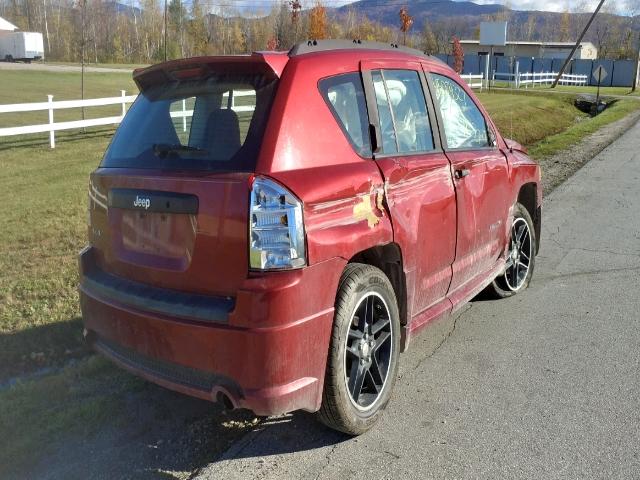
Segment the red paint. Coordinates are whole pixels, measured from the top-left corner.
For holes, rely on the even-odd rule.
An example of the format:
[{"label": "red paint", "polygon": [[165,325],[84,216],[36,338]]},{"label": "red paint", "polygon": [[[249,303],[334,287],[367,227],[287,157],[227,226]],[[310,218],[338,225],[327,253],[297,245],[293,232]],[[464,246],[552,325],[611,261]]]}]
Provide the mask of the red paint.
[{"label": "red paint", "polygon": [[[229,397],[235,406],[249,408],[262,415],[281,413],[297,409],[319,409],[336,293],[341,272],[349,260],[363,250],[394,243],[400,248],[407,292],[407,325],[403,326],[403,348],[420,329],[463,305],[499,274],[507,246],[510,211],[523,185],[533,183],[537,191],[536,208],[541,204],[540,170],[519,145],[503,140],[485,110],[479,106],[497,137],[497,147],[478,150],[448,151],[373,159],[357,156],[317,89],[319,79],[343,73],[387,68],[434,72],[458,79],[453,71],[439,62],[397,51],[339,50],[295,56],[268,53],[242,57],[205,57],[170,62],[134,73],[135,79],[141,87],[163,75],[197,75],[220,64],[233,64],[234,69],[251,68],[267,70],[281,78],[254,174],[226,174],[117,169],[98,169],[90,176],[90,249],[81,254],[81,282],[91,268],[158,289],[235,299],[235,306],[224,323],[208,323],[186,317],[171,318],[108,300],[81,287],[81,304],[88,338],[111,341],[147,358],[216,375],[223,379],[206,392],[128,363],[96,344],[98,348],[120,364],[157,383],[188,394],[214,400],[220,391]],[[256,174],[271,177],[295,194],[303,202],[308,266],[296,271],[252,273],[248,267],[248,222],[249,192]],[[165,215],[107,208],[107,198],[112,188],[166,191],[198,196],[198,214]],[[469,169],[470,175],[459,180],[453,176],[456,169]],[[353,214],[356,206],[370,213],[368,220]],[[437,118],[431,119],[437,137]],[[474,100],[474,94],[461,82]]]}]

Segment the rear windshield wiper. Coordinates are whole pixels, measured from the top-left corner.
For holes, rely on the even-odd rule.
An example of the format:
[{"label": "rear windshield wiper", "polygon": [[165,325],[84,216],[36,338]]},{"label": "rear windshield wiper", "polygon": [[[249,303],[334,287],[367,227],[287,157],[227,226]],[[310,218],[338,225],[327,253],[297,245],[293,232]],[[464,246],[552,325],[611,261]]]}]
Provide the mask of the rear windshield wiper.
[{"label": "rear windshield wiper", "polygon": [[153,144],[153,150],[154,154],[159,157],[165,157],[170,154],[182,154],[180,153],[196,154],[197,156],[201,156],[208,155],[209,152],[207,150],[196,147],[186,145],[176,144]]}]

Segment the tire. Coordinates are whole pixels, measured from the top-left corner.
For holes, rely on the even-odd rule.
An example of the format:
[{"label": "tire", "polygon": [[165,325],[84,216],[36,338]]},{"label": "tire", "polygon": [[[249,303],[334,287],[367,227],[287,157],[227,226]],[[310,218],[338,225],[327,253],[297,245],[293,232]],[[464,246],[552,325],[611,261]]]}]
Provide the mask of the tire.
[{"label": "tire", "polygon": [[390,281],[382,271],[369,265],[353,263],[348,265],[342,274],[336,300],[333,330],[331,338],[321,406],[318,416],[320,421],[331,428],[353,436],[363,434],[374,425],[382,414],[390,399],[397,374],[400,344],[400,323],[396,297]]},{"label": "tire", "polygon": [[514,215],[511,229],[509,249],[510,254],[507,258],[505,272],[497,277],[487,288],[487,293],[496,298],[507,298],[519,293],[528,287],[534,272],[537,241],[534,225],[528,210],[521,203],[516,203],[514,210]]}]

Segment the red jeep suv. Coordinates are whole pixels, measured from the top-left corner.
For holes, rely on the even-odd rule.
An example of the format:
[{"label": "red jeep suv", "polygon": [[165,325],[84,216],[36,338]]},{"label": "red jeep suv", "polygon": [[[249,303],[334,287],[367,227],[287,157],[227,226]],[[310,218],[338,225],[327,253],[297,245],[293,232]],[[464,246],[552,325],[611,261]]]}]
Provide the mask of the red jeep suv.
[{"label": "red jeep suv", "polygon": [[245,56],[200,57],[163,63],[133,73],[141,93],[118,129],[100,165],[89,178],[89,246],[80,253],[80,297],[87,342],[114,362],[160,385],[234,408],[249,408],[258,415],[274,415],[301,409],[317,413],[325,424],[349,434],[361,434],[375,423],[390,399],[400,356],[414,335],[435,320],[449,315],[486,288],[502,298],[526,289],[533,272],[541,221],[540,169],[517,143],[503,139],[480,103],[459,76],[437,59],[400,46],[356,41],[313,41],[296,46],[289,53],[256,53]]}]

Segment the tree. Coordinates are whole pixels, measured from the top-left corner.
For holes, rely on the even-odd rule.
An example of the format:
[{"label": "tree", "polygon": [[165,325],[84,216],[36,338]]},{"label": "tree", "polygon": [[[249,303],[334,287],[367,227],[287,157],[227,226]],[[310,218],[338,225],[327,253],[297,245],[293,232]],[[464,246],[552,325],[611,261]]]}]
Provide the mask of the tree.
[{"label": "tree", "polygon": [[273,37],[269,39],[266,46],[266,49],[270,51],[274,51],[278,49],[278,43],[277,38]]},{"label": "tree", "polygon": [[327,20],[326,9],[319,0],[309,13],[309,39],[319,40],[327,38]]},{"label": "tree", "polygon": [[459,74],[461,74],[463,70],[464,60],[464,52],[461,44],[459,39],[455,35],[453,38],[453,46],[454,66],[454,70]]},{"label": "tree", "polygon": [[407,45],[407,34],[414,22],[413,18],[409,15],[407,7],[402,7],[399,13],[401,24],[400,28],[403,35],[403,45]]},{"label": "tree", "polygon": [[559,40],[562,42],[566,42],[570,41],[571,29],[571,14],[567,8],[563,13],[561,19],[559,36],[560,36]]},{"label": "tree", "polygon": [[428,54],[433,55],[440,52],[438,50],[438,43],[435,35],[429,23],[430,22],[425,22],[422,34],[422,50]]},{"label": "tree", "polygon": [[302,8],[302,3],[298,0],[289,0],[288,4],[291,11],[291,23],[293,27],[293,33],[294,37],[292,43],[296,43],[299,41],[300,23],[300,15]]}]

